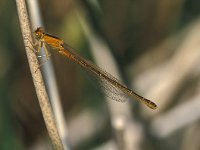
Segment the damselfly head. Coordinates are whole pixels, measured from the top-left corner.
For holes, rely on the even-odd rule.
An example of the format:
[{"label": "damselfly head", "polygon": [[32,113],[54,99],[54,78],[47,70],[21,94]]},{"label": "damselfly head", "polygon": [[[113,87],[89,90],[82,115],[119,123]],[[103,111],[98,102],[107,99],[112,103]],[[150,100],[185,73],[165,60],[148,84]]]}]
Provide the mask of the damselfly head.
[{"label": "damselfly head", "polygon": [[45,33],[43,28],[42,27],[38,27],[34,32],[34,37],[38,40],[43,38],[41,37],[43,37]]}]

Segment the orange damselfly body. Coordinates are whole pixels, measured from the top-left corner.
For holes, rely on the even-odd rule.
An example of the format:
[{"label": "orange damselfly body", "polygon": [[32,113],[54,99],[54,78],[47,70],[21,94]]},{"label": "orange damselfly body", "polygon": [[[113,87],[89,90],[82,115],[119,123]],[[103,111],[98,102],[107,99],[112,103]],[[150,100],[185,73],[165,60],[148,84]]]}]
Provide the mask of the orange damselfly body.
[{"label": "orange damselfly body", "polygon": [[63,40],[59,38],[49,34],[44,31],[42,27],[38,27],[34,32],[34,36],[37,41],[39,46],[37,50],[38,53],[42,47],[43,46],[44,46],[47,58],[48,57],[49,57],[48,51],[45,46],[45,44],[49,45],[50,47],[54,49],[62,55],[79,65],[85,70],[97,78],[101,84],[104,89],[104,91],[109,91],[108,94],[112,94],[111,98],[117,101],[124,101],[121,98],[128,96],[134,98],[135,98],[143,103],[147,106],[152,109],[156,109],[157,105],[153,102],[139,95],[124,85],[117,79],[110,74],[100,68],[84,58],[75,52],[75,50],[66,44],[65,44]]}]

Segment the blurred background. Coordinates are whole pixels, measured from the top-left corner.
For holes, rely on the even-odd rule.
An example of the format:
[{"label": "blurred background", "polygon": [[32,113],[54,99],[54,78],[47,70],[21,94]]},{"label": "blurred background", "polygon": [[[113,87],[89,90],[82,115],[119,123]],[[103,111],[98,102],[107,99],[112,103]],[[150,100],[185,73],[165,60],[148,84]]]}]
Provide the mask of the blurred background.
[{"label": "blurred background", "polygon": [[[133,149],[144,150],[200,150],[200,77],[200,17],[200,1],[194,0],[152,0],[148,1],[144,0],[100,0],[62,0],[58,1],[50,0],[44,0],[39,2],[45,27],[48,32],[61,38],[67,43],[76,49],[84,57],[94,62],[96,62],[90,50],[90,45],[87,37],[80,22],[80,18],[86,18],[88,22],[88,27],[101,39],[111,52],[116,61],[122,77],[127,86],[144,96],[153,100],[160,107],[156,110],[152,110],[134,101],[130,100],[131,124],[131,130],[134,133],[124,139],[135,145]],[[0,1],[0,92],[0,150],[47,149],[51,149],[50,140],[43,119],[35,92],[28,64],[19,23],[15,1]],[[105,99],[94,87],[86,75],[75,65],[71,63],[63,57],[51,51],[51,58],[54,63],[55,70],[64,113],[68,130],[68,142],[71,149],[82,150],[94,149],[98,150],[125,149],[129,148],[120,148],[116,138],[120,136],[113,130],[111,121],[112,115]],[[128,134],[130,130],[126,130]]]}]

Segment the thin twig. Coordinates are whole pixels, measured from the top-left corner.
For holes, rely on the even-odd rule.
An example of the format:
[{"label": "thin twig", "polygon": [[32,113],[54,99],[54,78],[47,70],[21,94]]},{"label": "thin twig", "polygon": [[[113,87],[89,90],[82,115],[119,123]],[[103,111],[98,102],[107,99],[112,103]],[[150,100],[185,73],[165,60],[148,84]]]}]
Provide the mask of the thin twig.
[{"label": "thin twig", "polygon": [[21,29],[23,38],[24,38],[24,43],[26,50],[27,55],[30,68],[33,80],[34,85],[36,90],[36,92],[39,102],[47,129],[53,145],[55,149],[60,150],[64,149],[63,148],[63,145],[59,136],[58,132],[52,111],[49,101],[48,97],[44,84],[41,74],[41,72],[38,68],[38,71],[37,69],[39,66],[37,58],[35,54],[31,49],[33,49],[32,44],[29,42],[32,42],[31,32],[30,28],[30,24],[28,18],[27,10],[26,8],[25,1],[23,0],[16,0],[17,7],[18,11],[18,15],[19,17]]},{"label": "thin twig", "polygon": [[[52,108],[55,116],[55,120],[58,128],[58,131],[65,149],[65,150],[69,150],[70,148],[68,140],[68,133],[66,120],[65,120],[63,112],[64,112],[62,106],[57,83],[56,78],[55,72],[53,67],[51,59],[50,58],[47,62],[45,56],[44,59],[40,59],[41,61],[41,63],[45,61],[46,61],[44,65],[43,65],[41,69],[42,71],[42,76],[43,76],[46,87],[46,89],[48,93],[49,99],[52,105]],[[41,13],[39,7],[38,0],[27,0],[28,7],[28,11],[30,15],[31,25],[34,28],[32,29],[36,29],[38,27],[44,27],[43,22],[41,15]],[[45,55],[45,54],[42,48],[39,55]]]}]

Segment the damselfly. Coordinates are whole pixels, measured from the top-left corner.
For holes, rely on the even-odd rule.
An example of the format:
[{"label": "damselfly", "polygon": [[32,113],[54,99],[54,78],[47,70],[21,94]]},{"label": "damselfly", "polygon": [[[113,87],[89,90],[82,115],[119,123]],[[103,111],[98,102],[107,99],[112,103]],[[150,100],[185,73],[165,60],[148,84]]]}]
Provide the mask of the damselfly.
[{"label": "damselfly", "polygon": [[75,50],[69,46],[70,45],[65,44],[63,40],[59,38],[49,34],[44,31],[42,27],[40,27],[35,30],[34,35],[34,36],[37,41],[39,46],[37,50],[38,53],[43,46],[44,46],[47,58],[48,57],[50,56],[46,47],[45,44],[49,45],[52,48],[67,58],[79,65],[85,70],[89,72],[94,76],[97,77],[105,89],[105,91],[108,90],[115,96],[111,96],[114,100],[118,100],[119,97],[123,95],[132,97],[133,99],[135,98],[143,103],[147,106],[152,109],[156,109],[157,105],[153,102],[139,95],[124,85],[117,79],[110,74],[100,68],[84,58],[75,52]]}]

